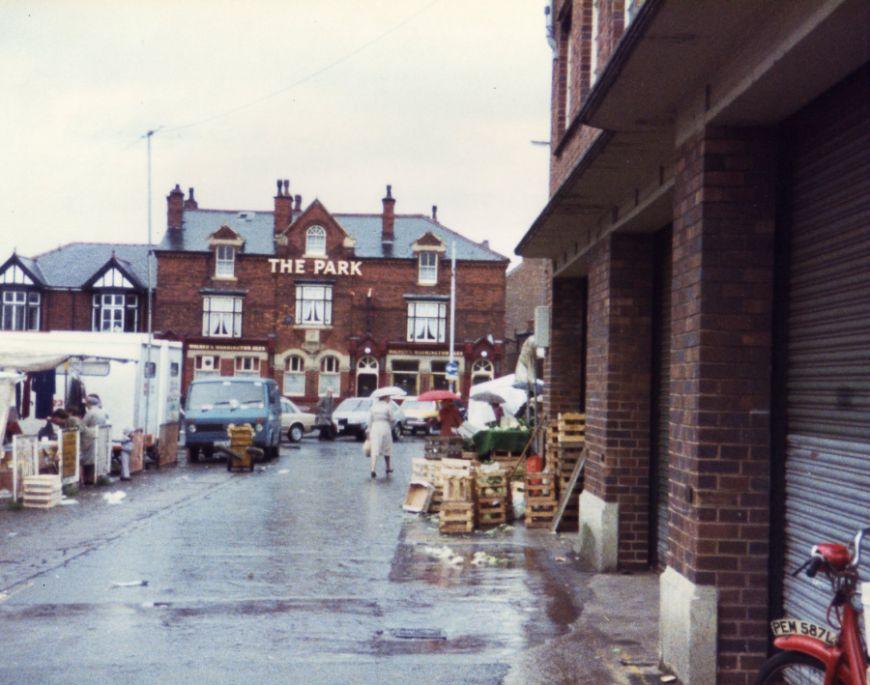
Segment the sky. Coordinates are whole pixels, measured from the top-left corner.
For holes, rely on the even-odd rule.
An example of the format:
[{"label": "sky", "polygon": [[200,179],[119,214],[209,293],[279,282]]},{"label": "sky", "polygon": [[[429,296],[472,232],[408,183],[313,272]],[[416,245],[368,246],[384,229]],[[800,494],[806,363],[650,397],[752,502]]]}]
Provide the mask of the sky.
[{"label": "sky", "polygon": [[166,230],[166,195],[175,184],[194,188],[200,208],[272,210],[276,178],[290,178],[291,193],[302,195],[304,207],[316,197],[333,212],[380,212],[386,183],[392,184],[397,213],[429,213],[436,203],[440,222],[511,257],[515,246],[547,201],[548,148],[530,142],[549,139],[550,52],[545,35],[544,0],[248,0],[240,3],[211,0],[116,2],[89,0],[0,0],[0,132],[0,261],[14,250],[30,257],[71,241],[146,242],[148,229],[148,171],[145,131],[157,130],[152,139],[152,225],[155,242]]}]

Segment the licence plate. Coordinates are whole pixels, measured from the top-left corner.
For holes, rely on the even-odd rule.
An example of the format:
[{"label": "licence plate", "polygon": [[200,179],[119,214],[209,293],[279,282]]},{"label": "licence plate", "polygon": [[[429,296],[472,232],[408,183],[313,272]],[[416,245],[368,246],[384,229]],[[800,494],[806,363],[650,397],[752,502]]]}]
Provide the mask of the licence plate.
[{"label": "licence plate", "polygon": [[771,626],[772,632],[775,637],[781,637],[795,635],[801,635],[817,639],[825,643],[830,646],[836,646],[837,642],[837,635],[832,629],[806,621],[791,619],[780,619],[771,622]]},{"label": "licence plate", "polygon": [[231,444],[230,440],[224,440],[220,441],[215,441],[214,444],[215,447],[229,449],[231,445]]}]

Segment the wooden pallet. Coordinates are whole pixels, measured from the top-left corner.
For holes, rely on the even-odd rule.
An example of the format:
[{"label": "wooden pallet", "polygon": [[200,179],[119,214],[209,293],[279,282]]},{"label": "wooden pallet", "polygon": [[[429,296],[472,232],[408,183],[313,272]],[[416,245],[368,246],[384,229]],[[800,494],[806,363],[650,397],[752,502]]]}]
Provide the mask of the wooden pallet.
[{"label": "wooden pallet", "polygon": [[490,527],[501,525],[506,523],[508,519],[508,500],[505,498],[487,498],[485,499],[478,499],[477,514],[478,523],[481,528]]},{"label": "wooden pallet", "polygon": [[441,506],[439,517],[439,532],[445,534],[455,534],[470,533],[474,531],[475,525],[475,506],[474,502],[466,502],[444,501]]},{"label": "wooden pallet", "polygon": [[428,460],[420,457],[412,459],[412,479],[419,479],[428,481],[437,487],[441,485],[441,461],[435,460]]},{"label": "wooden pallet", "polygon": [[585,438],[586,418],[585,414],[579,413],[561,413],[558,418],[558,441],[560,446],[572,443],[585,443]]},{"label": "wooden pallet", "polygon": [[527,498],[526,502],[525,517],[525,524],[527,528],[546,528],[551,526],[558,507],[558,504],[554,498]]},{"label": "wooden pallet", "polygon": [[433,514],[440,513],[442,502],[443,504],[443,488],[440,486],[436,486],[431,498],[429,507],[428,512]]}]

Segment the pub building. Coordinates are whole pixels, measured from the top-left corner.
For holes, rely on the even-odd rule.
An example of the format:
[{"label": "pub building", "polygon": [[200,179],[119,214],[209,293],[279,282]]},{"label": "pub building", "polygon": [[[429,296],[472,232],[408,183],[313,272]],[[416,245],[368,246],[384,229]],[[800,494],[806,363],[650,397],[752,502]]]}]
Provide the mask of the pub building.
[{"label": "pub building", "polygon": [[367,396],[378,387],[397,384],[411,395],[448,385],[451,249],[455,249],[456,267],[455,355],[459,368],[458,389],[466,395],[471,385],[502,374],[506,258],[490,249],[486,242],[476,243],[441,225],[434,206],[431,215],[394,213],[396,201],[388,185],[380,214],[332,213],[317,199],[303,208],[301,195],[291,195],[288,180],[278,180],[273,211],[200,209],[191,187],[187,199],[177,185],[168,195],[167,232],[156,250],[157,282],[154,305],[155,334],[184,341],[184,387],[193,379],[220,376],[275,377],[284,395],[309,405],[331,389],[336,397]]}]

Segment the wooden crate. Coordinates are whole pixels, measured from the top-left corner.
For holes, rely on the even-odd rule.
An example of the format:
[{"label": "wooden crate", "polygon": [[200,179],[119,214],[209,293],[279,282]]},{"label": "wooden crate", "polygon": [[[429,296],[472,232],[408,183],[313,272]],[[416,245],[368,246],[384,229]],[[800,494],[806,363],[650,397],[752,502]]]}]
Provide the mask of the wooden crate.
[{"label": "wooden crate", "polygon": [[443,486],[437,486],[433,492],[431,500],[430,499],[429,513],[440,513],[442,503],[443,503]]},{"label": "wooden crate", "polygon": [[444,501],[441,506],[439,517],[439,532],[443,534],[460,534],[473,532],[475,527],[475,506],[473,502],[464,502]]},{"label": "wooden crate", "polygon": [[558,440],[560,447],[570,443],[585,443],[585,437],[586,415],[582,413],[560,413],[558,419]]},{"label": "wooden crate", "polygon": [[419,457],[412,459],[412,479],[418,479],[425,480],[437,487],[441,485],[441,461],[431,460]]},{"label": "wooden crate", "polygon": [[525,488],[526,498],[539,499],[551,499],[555,500],[557,496],[556,485],[557,480],[555,475],[550,473],[527,473],[525,477]]},{"label": "wooden crate", "polygon": [[551,526],[559,504],[554,499],[544,498],[536,498],[528,499],[526,500],[525,519],[526,528],[542,528]]},{"label": "wooden crate", "polygon": [[34,475],[25,477],[23,481],[23,507],[28,508],[37,508],[46,509],[59,505],[62,497],[61,480],[58,475]]},{"label": "wooden crate", "polygon": [[508,521],[509,505],[509,500],[503,497],[501,498],[478,498],[477,509],[477,515],[478,525],[482,528],[496,526],[504,524]]},{"label": "wooden crate", "polygon": [[424,446],[424,457],[431,460],[450,459],[462,459],[464,442],[462,438],[457,436],[437,436],[426,436]]}]

